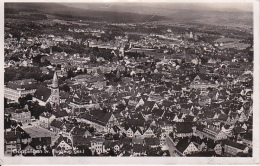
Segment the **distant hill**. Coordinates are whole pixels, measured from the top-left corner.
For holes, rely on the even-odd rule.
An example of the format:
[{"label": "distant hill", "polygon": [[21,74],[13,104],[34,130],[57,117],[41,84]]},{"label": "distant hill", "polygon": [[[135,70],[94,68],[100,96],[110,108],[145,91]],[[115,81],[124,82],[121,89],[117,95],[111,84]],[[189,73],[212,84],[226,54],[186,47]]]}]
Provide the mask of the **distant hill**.
[{"label": "distant hill", "polygon": [[253,5],[249,3],[169,3],[146,3],[142,3],[62,3],[66,6],[69,6],[82,9],[101,11],[109,11],[126,12],[140,14],[161,16],[166,17],[168,21],[181,22],[195,22],[204,24],[208,24],[228,26],[228,25],[237,26],[241,25],[252,26],[253,24],[253,13],[252,11]]},{"label": "distant hill", "polygon": [[77,19],[97,21],[124,23],[135,22],[158,21],[165,21],[192,24],[201,24],[216,25],[232,27],[236,27],[251,28],[253,25],[253,12],[247,10],[224,8],[220,8],[220,4],[225,5],[220,3],[216,9],[214,5],[199,3],[129,3],[5,3],[5,14],[15,13],[23,11],[26,12],[34,12],[44,14],[49,14],[61,19]]},{"label": "distant hill", "polygon": [[69,19],[82,19],[96,21],[118,22],[122,23],[131,22],[144,22],[148,20],[151,21],[156,21],[165,19],[165,17],[161,16],[156,16],[144,14],[131,13],[127,12],[109,11],[104,11],[88,9],[81,9],[73,7],[71,7],[56,3],[5,3],[5,14],[8,14],[22,12],[32,12],[45,14],[49,14],[58,17],[56,18]]}]

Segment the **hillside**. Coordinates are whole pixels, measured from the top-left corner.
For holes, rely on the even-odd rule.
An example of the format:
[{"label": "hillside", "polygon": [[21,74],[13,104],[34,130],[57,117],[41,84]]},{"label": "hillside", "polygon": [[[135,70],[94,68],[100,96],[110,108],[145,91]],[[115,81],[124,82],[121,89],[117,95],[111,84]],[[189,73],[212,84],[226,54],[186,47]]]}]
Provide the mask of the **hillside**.
[{"label": "hillside", "polygon": [[131,22],[144,22],[149,19],[151,19],[148,21],[156,21],[164,19],[166,17],[160,16],[151,17],[154,15],[141,14],[125,12],[109,11],[102,11],[87,9],[82,9],[71,7],[65,6],[61,4],[55,3],[5,3],[5,14],[10,14],[22,12],[29,12],[45,14],[49,14],[58,17],[56,18],[69,19],[80,19],[96,21],[118,22],[122,23]]}]

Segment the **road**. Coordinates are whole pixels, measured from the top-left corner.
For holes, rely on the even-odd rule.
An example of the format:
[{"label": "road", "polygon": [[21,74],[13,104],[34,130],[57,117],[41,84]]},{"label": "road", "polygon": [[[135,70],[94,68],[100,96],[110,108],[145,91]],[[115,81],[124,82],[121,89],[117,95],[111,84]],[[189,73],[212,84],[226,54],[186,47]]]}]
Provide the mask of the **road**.
[{"label": "road", "polygon": [[169,148],[169,152],[171,157],[178,157],[178,155],[177,155],[173,152],[177,149],[176,148],[173,143],[169,137],[167,137],[166,140],[166,144],[167,144]]}]

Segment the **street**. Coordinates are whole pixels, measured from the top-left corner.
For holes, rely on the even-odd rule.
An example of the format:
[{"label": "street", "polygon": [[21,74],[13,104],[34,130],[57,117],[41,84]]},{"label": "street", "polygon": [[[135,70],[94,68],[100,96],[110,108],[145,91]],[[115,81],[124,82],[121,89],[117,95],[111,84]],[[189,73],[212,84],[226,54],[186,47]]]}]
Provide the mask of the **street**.
[{"label": "street", "polygon": [[173,152],[177,149],[176,148],[173,143],[171,139],[168,137],[166,139],[166,144],[167,144],[169,148],[169,152],[171,157],[179,157]]}]

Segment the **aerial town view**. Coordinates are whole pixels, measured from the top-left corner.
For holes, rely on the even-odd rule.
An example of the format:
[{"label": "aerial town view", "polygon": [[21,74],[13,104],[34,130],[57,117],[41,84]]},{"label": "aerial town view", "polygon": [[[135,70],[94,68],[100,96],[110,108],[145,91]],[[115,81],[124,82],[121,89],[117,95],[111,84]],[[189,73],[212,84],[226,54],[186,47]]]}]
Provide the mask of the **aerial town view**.
[{"label": "aerial town view", "polygon": [[253,50],[253,3],[220,4],[186,3],[133,3],[24,3],[10,2],[4,4],[4,132],[4,154],[11,157],[34,156],[120,156],[203,157],[252,157],[253,146],[252,142],[253,128]]}]

